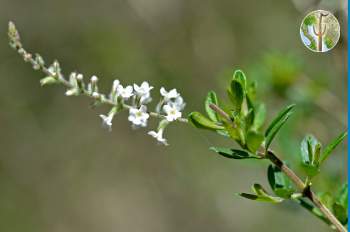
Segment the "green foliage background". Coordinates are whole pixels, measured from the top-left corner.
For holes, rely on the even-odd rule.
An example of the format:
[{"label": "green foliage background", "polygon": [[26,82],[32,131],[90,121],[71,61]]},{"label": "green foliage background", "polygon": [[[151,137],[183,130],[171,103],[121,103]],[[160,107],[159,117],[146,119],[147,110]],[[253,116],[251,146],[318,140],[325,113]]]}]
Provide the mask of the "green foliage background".
[{"label": "green foliage background", "polygon": [[[47,60],[59,59],[66,73],[76,69],[88,76],[95,74],[100,77],[102,88],[109,90],[112,80],[117,77],[125,83],[149,81],[155,86],[176,87],[188,102],[187,112],[203,109],[203,100],[209,90],[213,89],[223,98],[226,94],[225,86],[231,77],[233,69],[242,68],[250,79],[258,80],[258,96],[266,100],[269,120],[284,104],[297,103],[294,115],[281,131],[272,147],[296,169],[300,168],[299,145],[306,132],[315,134],[322,143],[327,143],[347,127],[347,69],[346,18],[342,2],[338,1],[333,5],[324,5],[325,9],[334,10],[340,22],[342,35],[338,45],[329,53],[319,54],[310,52],[300,41],[299,26],[309,8],[315,7],[309,1],[305,9],[294,1],[179,1],[175,0],[83,1],[36,1],[2,0],[0,11],[0,108],[0,142],[0,231],[79,231],[266,231],[328,231],[327,226],[297,206],[288,204],[274,205],[253,202],[235,197],[234,193],[249,189],[252,182],[266,183],[266,167],[255,165],[254,161],[236,162],[219,157],[207,149],[212,145],[225,146],[233,145],[227,140],[185,125],[174,125],[167,130],[170,147],[157,146],[144,130],[132,131],[125,115],[118,116],[113,124],[112,134],[102,129],[98,115],[104,108],[90,109],[88,99],[63,97],[64,90],[59,87],[41,88],[39,84],[40,73],[36,73],[8,47],[6,33],[8,20],[13,20],[21,32],[24,44],[29,50],[40,52]],[[321,175],[316,178],[315,190],[336,189],[346,178],[347,167],[346,144],[342,144],[327,162]]]}]

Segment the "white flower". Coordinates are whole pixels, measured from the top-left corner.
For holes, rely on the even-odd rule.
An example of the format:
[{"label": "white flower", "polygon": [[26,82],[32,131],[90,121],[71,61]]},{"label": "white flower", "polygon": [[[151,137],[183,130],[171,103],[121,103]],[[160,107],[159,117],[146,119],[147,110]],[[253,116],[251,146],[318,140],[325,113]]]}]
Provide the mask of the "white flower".
[{"label": "white flower", "polygon": [[92,76],[90,80],[91,80],[92,83],[96,83],[98,80],[97,76],[93,75],[95,76]]},{"label": "white flower", "polygon": [[76,80],[82,81],[83,79],[83,75],[79,73],[80,74],[77,74],[76,78],[78,79]]},{"label": "white flower", "polygon": [[184,108],[186,104],[181,96],[178,96],[172,104],[174,104],[176,108],[180,111],[182,111]]},{"label": "white flower", "polygon": [[178,109],[175,104],[167,104],[163,106],[163,109],[166,114],[167,114],[166,119],[166,120],[170,122],[175,120],[179,118],[181,118],[182,114]]},{"label": "white flower", "polygon": [[101,95],[97,92],[93,92],[92,95],[93,98],[98,99],[100,96]]},{"label": "white flower", "polygon": [[107,128],[108,128],[109,131],[113,130],[112,129],[112,120],[114,116],[114,114],[109,114],[108,116],[104,115],[100,114],[102,115],[98,115],[102,118],[103,122],[103,126]]},{"label": "white flower", "polygon": [[140,104],[146,104],[152,101],[152,99],[150,95],[150,91],[155,87],[151,86],[150,86],[148,82],[145,81],[139,86],[135,84],[134,85],[133,84],[136,95],[141,98],[139,98]]},{"label": "white flower", "polygon": [[142,105],[141,106],[139,109],[135,108],[130,108],[129,111],[129,115],[128,120],[133,123],[133,125],[137,126],[146,127],[147,125],[147,121],[150,115],[147,113],[147,109],[146,106]]},{"label": "white flower", "polygon": [[179,94],[176,89],[173,89],[168,92],[163,88],[165,87],[161,87],[160,92],[163,97],[164,97],[164,101],[166,102],[170,100],[171,99],[177,98],[179,95]]},{"label": "white flower", "polygon": [[147,104],[151,102],[152,100],[151,96],[148,94],[149,95],[145,95],[140,98],[140,104]]},{"label": "white flower", "polygon": [[148,134],[157,139],[158,142],[164,145],[168,145],[167,141],[163,136],[163,131],[165,130],[161,129],[158,132],[154,131],[149,131]]},{"label": "white flower", "polygon": [[151,95],[150,94],[150,92],[153,88],[153,86],[150,86],[148,82],[145,81],[139,86],[135,84],[133,85],[137,96],[141,96],[140,97],[148,95],[147,96]]},{"label": "white flower", "polygon": [[117,91],[118,86],[120,85],[120,81],[116,79],[116,80],[113,81],[113,84],[112,91]]},{"label": "white flower", "polygon": [[119,84],[117,87],[117,96],[120,96],[125,99],[129,99],[132,95],[133,97],[133,87],[129,85],[124,88],[123,86]]}]

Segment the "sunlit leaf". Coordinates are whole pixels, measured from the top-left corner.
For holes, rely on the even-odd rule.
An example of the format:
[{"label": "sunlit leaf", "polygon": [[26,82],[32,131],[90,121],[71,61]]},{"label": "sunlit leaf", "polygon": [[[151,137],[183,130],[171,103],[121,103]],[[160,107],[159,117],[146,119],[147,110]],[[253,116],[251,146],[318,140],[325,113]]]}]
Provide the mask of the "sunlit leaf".
[{"label": "sunlit leaf", "polygon": [[268,168],[268,180],[271,187],[277,196],[284,198],[290,198],[290,197],[295,191],[292,184],[291,180],[276,166],[270,165]]},{"label": "sunlit leaf", "polygon": [[252,130],[259,130],[263,125],[265,121],[266,115],[266,109],[264,104],[259,104],[255,109],[255,114],[253,123],[252,128]]},{"label": "sunlit leaf", "polygon": [[223,130],[224,128],[225,127],[221,126],[205,117],[201,113],[197,112],[193,112],[189,114],[188,119],[195,127],[203,129],[216,130]]},{"label": "sunlit leaf", "polygon": [[233,149],[229,148],[215,147],[210,147],[210,151],[211,150],[227,158],[236,159],[261,159],[261,157],[255,155],[243,150]]},{"label": "sunlit leaf", "polygon": [[218,105],[218,100],[215,92],[213,91],[209,91],[205,101],[205,109],[209,118],[213,121],[215,122],[219,121],[219,118],[217,114],[214,110],[210,108],[210,104]]},{"label": "sunlit leaf", "polygon": [[241,110],[242,105],[244,98],[244,90],[241,83],[240,82],[236,80],[232,80],[230,84],[230,88],[227,90],[228,94],[229,97],[233,105],[233,108],[235,112],[239,113]]},{"label": "sunlit leaf", "polygon": [[347,135],[347,132],[343,132],[328,145],[325,148],[321,156],[321,160],[320,163],[322,163],[328,158],[331,153],[337,146],[337,145],[341,143]]},{"label": "sunlit leaf", "polygon": [[245,91],[246,87],[246,77],[243,71],[241,70],[236,70],[233,75],[233,80],[235,80],[241,83],[241,85]]},{"label": "sunlit leaf", "polygon": [[264,136],[261,134],[257,132],[253,131],[249,131],[247,134],[246,142],[249,150],[254,153],[258,150],[264,139]]},{"label": "sunlit leaf", "polygon": [[281,111],[279,113],[270,124],[266,130],[265,135],[265,137],[268,137],[272,132],[273,128],[275,128],[278,124],[280,122],[284,120],[284,119],[291,111],[295,106],[295,104],[293,104],[288,106]]},{"label": "sunlit leaf", "polygon": [[266,143],[265,148],[268,149],[271,143],[278,132],[290,116],[292,112],[291,113],[292,108],[296,105],[290,105],[280,112],[277,117],[273,120],[268,128],[265,133]]},{"label": "sunlit leaf", "polygon": [[252,189],[255,194],[244,193],[240,193],[239,196],[252,200],[264,202],[277,203],[281,203],[283,200],[283,198],[277,197],[272,196],[268,194],[264,188],[259,184],[254,184],[252,187]]}]

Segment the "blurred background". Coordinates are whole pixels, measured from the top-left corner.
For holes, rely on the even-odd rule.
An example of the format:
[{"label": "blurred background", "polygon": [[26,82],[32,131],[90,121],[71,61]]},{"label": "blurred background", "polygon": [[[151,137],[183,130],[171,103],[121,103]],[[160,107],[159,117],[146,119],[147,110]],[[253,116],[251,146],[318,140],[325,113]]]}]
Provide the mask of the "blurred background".
[{"label": "blurred background", "polygon": [[[89,99],[64,96],[65,89],[59,86],[40,87],[39,80],[43,74],[34,71],[7,45],[7,20],[13,20],[20,31],[25,48],[43,55],[47,61],[59,60],[65,74],[77,70],[86,76],[97,75],[103,90],[109,91],[112,81],[117,77],[124,83],[140,83],[146,79],[158,90],[160,86],[179,89],[187,103],[185,113],[203,109],[203,101],[208,90],[214,90],[224,99],[226,85],[236,68],[242,68],[250,80],[258,80],[259,95],[267,104],[269,120],[286,104],[297,103],[296,113],[283,129],[272,147],[300,173],[299,144],[306,133],[313,133],[325,144],[347,128],[347,1],[291,0],[244,1],[148,0],[53,1],[43,0],[30,1],[0,0],[0,147],[0,231],[22,232],[47,231],[53,232],[134,231],[152,232],[203,231],[248,231],[330,231],[325,224],[298,206],[288,202],[276,205],[255,202],[235,197],[236,192],[249,192],[251,183],[258,182],[267,187],[266,172],[267,166],[250,162],[237,162],[220,157],[208,150],[209,145],[236,146],[231,141],[193,128],[189,125],[173,124],[165,131],[171,147],[158,146],[145,129],[132,130],[125,113],[115,118],[112,132],[102,129],[98,114],[107,112],[107,107],[91,108]],[[322,54],[310,52],[300,41],[299,27],[307,12],[318,9],[329,10],[339,19],[342,34],[338,45],[330,52]],[[321,174],[315,179],[314,188],[318,191],[333,190],[347,179],[347,146],[344,142],[326,163]],[[157,126],[152,122],[148,130]]]}]

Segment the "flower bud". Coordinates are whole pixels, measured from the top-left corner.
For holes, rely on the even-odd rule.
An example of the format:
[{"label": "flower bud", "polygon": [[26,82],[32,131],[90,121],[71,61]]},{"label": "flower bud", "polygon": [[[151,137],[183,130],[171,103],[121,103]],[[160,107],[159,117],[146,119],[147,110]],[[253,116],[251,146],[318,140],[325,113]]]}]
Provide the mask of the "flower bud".
[{"label": "flower bud", "polygon": [[82,81],[83,79],[83,75],[79,73],[79,75],[78,73],[76,77],[78,81]]},{"label": "flower bud", "polygon": [[93,92],[92,95],[93,98],[98,99],[100,96],[101,95],[97,92]]},{"label": "flower bud", "polygon": [[97,75],[96,77],[95,75],[91,77],[91,82],[93,83],[97,83],[98,80]]}]

